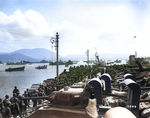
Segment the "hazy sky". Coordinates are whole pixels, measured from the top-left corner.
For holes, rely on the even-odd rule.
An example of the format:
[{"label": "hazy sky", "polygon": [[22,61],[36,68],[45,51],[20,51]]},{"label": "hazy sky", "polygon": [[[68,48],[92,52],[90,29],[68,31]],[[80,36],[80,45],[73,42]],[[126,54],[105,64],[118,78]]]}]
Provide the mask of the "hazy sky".
[{"label": "hazy sky", "polygon": [[[57,31],[59,34],[59,53],[61,56],[65,56],[69,54],[85,54],[88,48],[91,55],[97,51],[99,54],[104,53],[127,54],[135,54],[135,51],[137,51],[138,56],[150,56],[150,50],[149,52],[150,44],[150,0],[0,0],[0,52],[11,52],[16,50],[25,48],[29,49],[36,48],[45,48],[49,50],[52,50],[52,46],[50,42],[51,37],[55,37]],[[52,51],[56,51],[54,47]]]}]

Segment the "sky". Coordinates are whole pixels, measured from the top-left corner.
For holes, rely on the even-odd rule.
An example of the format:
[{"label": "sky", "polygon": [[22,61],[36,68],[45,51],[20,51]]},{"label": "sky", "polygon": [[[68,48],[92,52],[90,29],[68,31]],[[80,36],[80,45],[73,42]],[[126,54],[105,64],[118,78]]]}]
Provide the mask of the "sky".
[{"label": "sky", "polygon": [[127,54],[131,55],[135,54],[135,50],[137,52],[137,56],[142,57],[150,57],[149,47],[150,43],[150,4],[150,0],[0,0],[0,52],[6,52],[8,53],[16,50],[23,49],[44,48],[49,50],[55,52],[55,42],[52,49],[52,44],[50,41],[51,37],[56,38],[56,31],[59,35],[59,55],[63,56],[80,54],[86,54],[88,49],[90,54],[94,54],[97,52],[99,55],[103,53],[120,54]]}]

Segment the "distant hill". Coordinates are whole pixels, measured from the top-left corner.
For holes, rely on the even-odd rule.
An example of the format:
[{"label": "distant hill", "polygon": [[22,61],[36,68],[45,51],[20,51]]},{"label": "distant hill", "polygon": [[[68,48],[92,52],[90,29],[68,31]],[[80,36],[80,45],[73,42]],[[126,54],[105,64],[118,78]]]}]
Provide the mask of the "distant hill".
[{"label": "distant hill", "polygon": [[39,59],[35,59],[21,54],[17,53],[6,53],[4,54],[0,54],[0,61],[5,62],[13,62],[26,61],[35,62],[39,62],[40,60]]},{"label": "distant hill", "polygon": [[42,48],[36,48],[34,49],[23,49],[17,50],[13,52],[9,53],[0,53],[0,61],[5,62],[14,62],[25,61],[36,62],[40,62],[42,60],[48,60],[48,61],[52,60],[52,55],[53,55],[53,59],[55,59],[56,55],[55,57],[56,54],[52,54],[52,52],[46,49]]},{"label": "distant hill", "polygon": [[[36,62],[40,62],[42,60],[53,61],[51,60],[56,61],[56,53],[52,53],[52,52],[46,49],[42,48],[37,48],[33,49],[23,49],[17,50],[13,52],[9,53],[0,53],[0,61],[5,62],[9,62],[7,61],[12,62],[25,61]],[[129,55],[125,54],[111,54],[101,53],[103,54],[99,54],[99,59],[108,60],[112,60],[121,59],[121,60],[125,59],[129,59]],[[63,61],[67,61],[70,60],[75,61],[75,60],[79,61],[83,61],[87,60],[87,55],[83,54],[79,55],[75,55],[71,54],[72,55],[68,55],[63,57],[64,56],[59,56],[59,59]],[[95,60],[95,55],[93,54],[92,53],[89,57],[90,60]]]},{"label": "distant hill", "polygon": [[54,54],[50,51],[46,49],[42,48],[35,48],[33,49],[21,49],[13,52],[11,53],[16,53],[23,54],[23,55],[31,57],[37,59],[44,60],[42,59],[47,60],[51,60],[52,59],[52,55],[53,55],[55,59],[56,55],[55,57],[56,54],[54,52]]}]

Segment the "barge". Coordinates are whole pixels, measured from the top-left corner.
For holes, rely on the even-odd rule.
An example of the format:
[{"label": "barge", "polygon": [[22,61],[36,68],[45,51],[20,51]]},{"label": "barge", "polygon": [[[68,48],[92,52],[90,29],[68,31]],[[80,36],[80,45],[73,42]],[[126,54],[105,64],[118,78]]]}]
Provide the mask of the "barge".
[{"label": "barge", "polygon": [[5,69],[6,72],[17,71],[24,71],[25,67],[26,66],[21,66],[23,67],[16,67]]}]

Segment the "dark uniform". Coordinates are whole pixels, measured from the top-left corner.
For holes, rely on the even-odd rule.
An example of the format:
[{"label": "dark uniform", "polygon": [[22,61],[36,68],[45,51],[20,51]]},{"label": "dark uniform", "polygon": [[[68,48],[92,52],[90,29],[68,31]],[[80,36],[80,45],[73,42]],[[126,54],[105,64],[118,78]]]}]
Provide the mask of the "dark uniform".
[{"label": "dark uniform", "polygon": [[25,105],[22,99],[22,96],[20,96],[20,92],[18,90],[17,95],[17,97],[19,101],[18,102],[20,113],[19,111],[20,115],[18,115],[22,118],[22,112],[24,111],[24,107]]},{"label": "dark uniform", "polygon": [[[28,95],[28,97],[31,97],[31,92],[30,94],[29,89],[26,89],[26,91]],[[28,106],[29,108],[30,100],[27,100],[28,102]]]},{"label": "dark uniform", "polygon": [[45,95],[50,95],[51,91],[50,87],[48,87],[47,90],[47,94]]},{"label": "dark uniform", "polygon": [[19,88],[18,90],[16,86],[15,85],[13,92],[14,93],[18,94],[17,93],[19,92]]},{"label": "dark uniform", "polygon": [[[42,90],[38,92],[38,96],[46,96],[44,92]],[[38,103],[41,104],[43,100],[41,98],[40,100],[39,98]]]},{"label": "dark uniform", "polygon": [[5,118],[11,118],[11,109],[9,108],[10,106],[10,102],[6,102],[5,105],[6,105],[2,111],[2,117]]},{"label": "dark uniform", "polygon": [[0,97],[0,112],[1,114],[4,107],[3,102],[3,101]]},{"label": "dark uniform", "polygon": [[3,104],[5,108],[6,106],[7,101],[8,102],[11,103],[9,99],[9,97],[10,96],[6,95],[4,101],[3,99]]},{"label": "dark uniform", "polygon": [[15,97],[13,97],[10,99],[11,103],[11,107],[10,105],[12,116],[13,114],[13,118],[17,118],[17,117],[19,114],[20,109],[19,111],[18,99]]},{"label": "dark uniform", "polygon": [[[23,100],[25,105],[25,111],[26,111],[28,104],[28,100]],[[26,90],[23,95],[24,97],[28,97],[28,94]]]},{"label": "dark uniform", "polygon": [[26,90],[26,91],[28,95],[28,97],[31,97],[31,95],[28,88],[27,90]]},{"label": "dark uniform", "polygon": [[[37,105],[37,100],[32,100],[33,104],[33,107],[36,107]],[[34,94],[33,92],[32,97],[37,97],[38,95],[34,89]]]},{"label": "dark uniform", "polygon": [[3,118],[1,112],[0,114],[0,118]]}]

